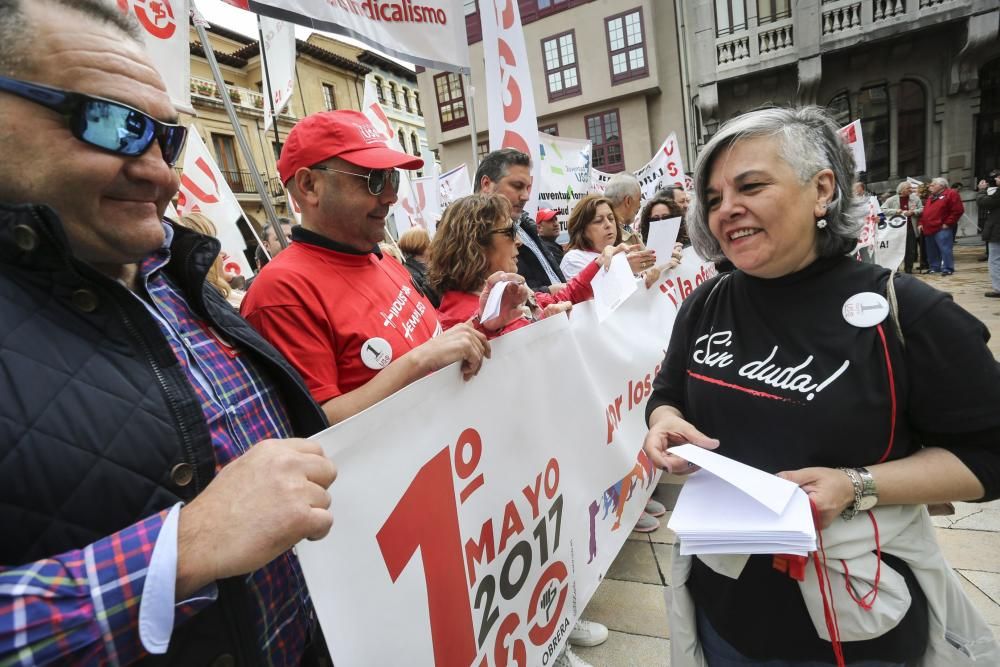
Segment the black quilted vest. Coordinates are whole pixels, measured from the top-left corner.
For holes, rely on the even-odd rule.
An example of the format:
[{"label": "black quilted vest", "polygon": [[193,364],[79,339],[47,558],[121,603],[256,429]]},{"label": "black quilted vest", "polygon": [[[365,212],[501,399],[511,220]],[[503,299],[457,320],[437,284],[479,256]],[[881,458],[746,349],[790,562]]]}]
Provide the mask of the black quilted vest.
[{"label": "black quilted vest", "polygon": [[[209,431],[193,389],[156,322],[126,288],[72,257],[58,217],[47,207],[0,205],[0,535],[0,565],[15,566],[84,546],[181,501],[190,501],[212,480],[215,465]],[[220,247],[218,241],[177,227],[167,269],[196,314],[237,342],[278,386],[297,436],[312,435],[327,424],[296,371],[203,280]],[[219,582],[219,600],[174,631],[168,655],[146,659],[147,663],[192,666],[220,663],[252,666],[260,662],[247,592],[240,578]]]}]

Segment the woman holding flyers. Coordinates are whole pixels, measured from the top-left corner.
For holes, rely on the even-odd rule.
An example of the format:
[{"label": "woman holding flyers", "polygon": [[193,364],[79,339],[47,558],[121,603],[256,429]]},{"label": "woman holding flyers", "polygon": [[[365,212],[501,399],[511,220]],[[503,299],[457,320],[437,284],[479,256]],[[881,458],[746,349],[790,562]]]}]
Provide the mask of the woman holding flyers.
[{"label": "woman holding flyers", "polygon": [[[610,200],[602,196],[592,194],[584,197],[576,204],[568,219],[569,242],[560,267],[568,280],[579,273],[607,247],[620,245],[622,241],[622,230],[615,218]],[[645,271],[645,277],[649,278],[647,285],[655,281],[660,272],[653,268],[655,264],[655,253],[636,246],[628,252],[629,263],[636,276]]]},{"label": "woman holding flyers", "polygon": [[492,335],[500,335],[551,315],[567,311],[572,305],[594,297],[590,283],[601,267],[607,264],[613,255],[624,250],[624,246],[607,248],[605,252],[596,256],[563,290],[554,295],[545,292],[531,293],[520,276],[516,276],[518,252],[521,243],[517,236],[517,221],[512,219],[509,201],[502,196],[479,194],[461,198],[450,204],[438,226],[430,251],[429,281],[441,295],[439,318],[445,330],[480,313],[480,296],[489,278],[496,283],[495,273],[502,272],[512,283],[507,289],[521,289],[520,313],[508,324]]},{"label": "woman holding flyers", "polygon": [[671,626],[674,664],[787,666],[837,664],[868,665],[1000,664],[1000,650],[988,627],[969,604],[935,542],[924,504],[956,500],[979,501],[1000,496],[1000,371],[986,346],[987,328],[943,294],[910,277],[847,258],[861,225],[850,187],[854,159],[838,137],[836,125],[818,108],[759,110],[730,121],[706,145],[695,166],[696,203],[687,218],[693,244],[704,258],[731,260],[737,270],[704,283],[682,305],[647,410],[646,452],[657,465],[675,472],[690,472],[688,464],[668,450],[674,444],[691,442],[795,482],[807,492],[814,507],[820,547],[801,568],[804,582],[789,577],[789,559],[767,555],[675,556]]}]

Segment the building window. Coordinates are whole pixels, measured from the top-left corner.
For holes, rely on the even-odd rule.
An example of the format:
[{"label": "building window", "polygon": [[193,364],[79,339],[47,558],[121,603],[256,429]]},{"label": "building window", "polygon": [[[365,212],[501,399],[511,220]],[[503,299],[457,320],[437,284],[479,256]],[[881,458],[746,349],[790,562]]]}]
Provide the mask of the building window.
[{"label": "building window", "polygon": [[419,93],[418,91],[413,91],[413,99],[415,107],[416,114],[422,116],[422,112]]},{"label": "building window", "polygon": [[897,150],[898,154],[897,173],[900,177],[922,175],[926,167],[925,153],[926,135],[926,96],[923,88],[918,82],[911,80],[902,80],[899,86],[897,104],[897,119],[898,127]]},{"label": "building window", "polygon": [[539,131],[543,133],[549,134],[555,136],[559,136],[558,128],[558,124],[548,124],[550,125],[539,126]]},{"label": "building window", "polygon": [[587,138],[592,142],[592,166],[606,172],[616,172],[624,170],[623,150],[620,129],[620,121],[618,109],[614,109],[596,114],[585,116]]},{"label": "building window", "polygon": [[327,111],[337,110],[336,101],[336,97],[335,86],[327,83],[323,83],[322,87],[325,107]]},{"label": "building window", "polygon": [[409,152],[407,148],[406,134],[403,132],[402,128],[397,128],[397,139],[404,153],[405,152]]},{"label": "building window", "polygon": [[384,85],[384,83],[382,79],[378,77],[374,78],[377,96],[379,103],[383,105],[386,103]]},{"label": "building window", "polygon": [[419,156],[421,155],[421,146],[419,138],[416,132],[411,132],[410,138],[411,140],[412,151],[414,155]]},{"label": "building window", "polygon": [[443,131],[468,125],[468,121],[465,104],[463,83],[460,75],[450,72],[435,75],[434,80],[442,132]]},{"label": "building window", "polygon": [[858,97],[858,116],[860,117],[865,147],[866,167],[865,178],[868,182],[888,180],[889,175],[889,145],[890,141],[888,93],[885,84],[862,89]]},{"label": "building window", "polygon": [[486,155],[490,152],[489,147],[489,141],[480,141],[477,145],[477,155],[480,162],[484,159]]},{"label": "building window", "polygon": [[464,0],[464,12],[465,16],[468,16],[477,13],[477,0]]},{"label": "building window", "polygon": [[234,138],[229,135],[212,134],[212,141],[215,151],[217,164],[224,178],[234,193],[242,193],[248,190],[243,184],[237,159]]},{"label": "building window", "polygon": [[397,94],[397,87],[395,82],[390,81],[388,86],[389,102],[394,109],[400,109]]},{"label": "building window", "polygon": [[605,19],[611,72],[611,79],[613,84],[642,77],[648,75],[648,70],[641,7],[628,12]]},{"label": "building window", "polygon": [[283,147],[283,143],[276,142],[272,142],[273,150],[276,163],[280,158],[281,151]]},{"label": "building window", "polygon": [[783,19],[791,16],[790,0],[757,0],[758,14],[758,24],[763,24]]},{"label": "building window", "polygon": [[852,122],[852,118],[849,98],[846,92],[841,92],[832,98],[827,106],[827,111],[840,128]]},{"label": "building window", "polygon": [[576,95],[581,92],[575,46],[575,39],[574,30],[542,40],[542,48],[545,67],[548,96],[550,101]]},{"label": "building window", "polygon": [[409,89],[403,86],[402,91],[402,97],[405,110],[408,113],[412,113],[412,109]]},{"label": "building window", "polygon": [[745,30],[747,26],[745,4],[745,0],[715,0],[715,8],[717,35],[727,35],[740,30]]}]

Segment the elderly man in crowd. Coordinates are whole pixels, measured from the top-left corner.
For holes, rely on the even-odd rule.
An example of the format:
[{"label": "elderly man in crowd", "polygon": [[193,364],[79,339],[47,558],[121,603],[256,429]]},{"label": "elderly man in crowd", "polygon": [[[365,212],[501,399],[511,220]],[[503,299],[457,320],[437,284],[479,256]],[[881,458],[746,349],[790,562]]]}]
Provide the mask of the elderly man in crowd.
[{"label": "elderly man in crowd", "polygon": [[[255,256],[257,264],[258,271],[284,249],[278,238],[273,226],[270,221],[263,226],[261,234],[262,246],[258,246]],[[290,218],[284,217],[279,217],[278,221],[287,243],[291,243],[293,222]]]},{"label": "elderly man in crowd", "polygon": [[545,291],[554,294],[565,288],[566,279],[558,263],[542,243],[535,223],[523,209],[529,200],[532,186],[531,159],[529,155],[511,148],[506,148],[488,153],[480,163],[475,176],[474,188],[475,192],[502,194],[511,204],[513,217],[519,221],[518,237],[521,243],[518,258],[518,272],[533,291]]},{"label": "elderly man in crowd", "polygon": [[367,118],[357,111],[343,110],[316,113],[299,121],[287,138],[278,163],[280,178],[302,211],[302,224],[292,231],[294,243],[266,266],[241,305],[242,314],[301,372],[314,399],[321,405],[331,423],[337,423],[371,406],[427,374],[460,361],[466,379],[477,373],[489,348],[485,334],[464,323],[442,334],[434,306],[416,289],[407,270],[393,258],[383,256],[377,244],[384,238],[385,218],[397,198],[399,168],[416,169],[423,165],[422,159],[386,147]]},{"label": "elderly man in crowd", "polygon": [[643,245],[638,229],[633,229],[633,223],[640,210],[642,196],[641,189],[638,179],[630,173],[622,172],[612,177],[605,188],[604,196],[611,201],[615,219],[622,230],[622,242],[631,245]]},{"label": "elderly man in crowd", "polygon": [[160,77],[142,48],[142,29],[108,0],[1,0],[0,9],[0,263],[0,520],[0,664],[129,664],[158,653],[162,664],[317,664],[326,651],[292,546],[303,539],[324,537],[333,521],[327,489],[337,474],[317,444],[289,437],[315,433],[327,423],[296,372],[228,306],[204,279],[219,250],[218,241],[161,221],[179,182],[173,167],[187,137]]},{"label": "elderly man in crowd", "polygon": [[978,185],[977,204],[980,210],[984,212],[984,225],[981,233],[983,240],[987,243],[988,253],[988,266],[991,283],[991,290],[986,292],[985,296],[991,298],[1000,298],[1000,169],[993,169],[986,179],[982,179]]},{"label": "elderly man in crowd", "polygon": [[887,199],[882,205],[882,212],[888,217],[896,217],[901,216],[906,218],[906,239],[905,246],[904,267],[905,273],[912,273],[913,265],[918,253],[917,230],[923,209],[923,205],[919,198],[913,191],[911,184],[907,181],[903,181],[898,184],[896,194]]},{"label": "elderly man in crowd", "polygon": [[947,179],[939,177],[933,179],[929,186],[929,195],[925,203],[919,226],[920,231],[927,239],[926,245],[929,268],[927,273],[948,276],[954,273],[953,244],[958,222],[964,212],[964,207],[957,191],[948,187]]},{"label": "elderly man in crowd", "polygon": [[671,199],[681,208],[684,217],[686,217],[691,200],[690,196],[683,186],[676,184],[670,184],[657,191],[656,196]]}]

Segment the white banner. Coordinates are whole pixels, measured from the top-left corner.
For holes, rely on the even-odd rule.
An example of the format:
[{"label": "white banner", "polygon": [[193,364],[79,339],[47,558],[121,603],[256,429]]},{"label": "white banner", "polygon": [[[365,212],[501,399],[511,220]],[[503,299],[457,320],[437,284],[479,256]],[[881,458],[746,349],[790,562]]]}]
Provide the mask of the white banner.
[{"label": "white banner", "polygon": [[153,63],[163,79],[172,102],[179,110],[194,113],[190,100],[190,57],[189,34],[189,11],[188,0],[117,0],[118,8],[125,13],[132,13],[142,27],[146,49]]},{"label": "white banner", "polygon": [[841,136],[852,151],[856,165],[856,173],[865,172],[867,168],[866,163],[865,151],[861,121],[856,120],[839,130]]},{"label": "white banner", "polygon": [[[439,200],[440,190],[436,176],[411,179],[408,196],[399,198],[396,210],[401,209],[408,218],[410,227],[421,227],[427,230],[430,236],[433,237],[441,211]],[[403,229],[399,229],[400,221],[400,214],[396,212],[397,228],[401,234]]]},{"label": "white banner", "polygon": [[463,164],[439,176],[439,206],[442,211],[453,201],[461,197],[469,195],[473,193],[473,189],[468,170],[467,165]]},{"label": "white banner", "polygon": [[[337,665],[389,665],[404,664],[452,667],[554,664],[574,622],[597,588],[642,511],[659,475],[640,451],[645,432],[644,407],[666,348],[677,308],[665,282],[648,290],[640,288],[603,323],[597,322],[593,301],[574,306],[569,318],[555,316],[492,341],[493,353],[477,377],[465,384],[455,365],[407,387],[374,407],[316,436],[341,473],[330,489],[335,520],[332,532],[324,540],[300,543],[296,549],[333,658]],[[551,400],[544,409],[534,410],[510,399],[524,394],[524,387],[542,387]],[[699,267],[691,266],[689,280],[699,281]]]},{"label": "white banner", "polygon": [[891,270],[896,270],[904,260],[906,245],[906,226],[910,223],[906,217],[901,216],[886,216],[885,220],[880,220],[877,224],[875,239],[875,262],[880,265]]},{"label": "white banner", "polygon": [[361,41],[381,52],[424,67],[469,73],[469,58],[463,0],[224,0],[228,4],[260,14],[320,30],[347,36]]},{"label": "white banner", "polygon": [[864,225],[859,234],[857,244],[850,254],[859,261],[873,264],[876,260],[876,236],[880,219],[881,207],[876,197],[870,196],[866,204],[866,210],[864,218]]},{"label": "white banner", "polygon": [[246,245],[237,224],[243,212],[229,186],[193,124],[189,129],[178,199],[177,212],[182,215],[198,211],[211,219],[217,229],[217,237],[222,245],[221,257],[226,271],[247,277],[252,276],[253,272],[245,256]]},{"label": "white banner", "polygon": [[[541,179],[541,158],[538,139],[537,119],[529,64],[517,0],[482,0],[480,14],[486,78],[487,108],[490,150],[513,148],[531,155],[533,182],[538,183]],[[525,210],[533,216],[537,208],[537,189],[533,189]]]},{"label": "white banner", "polygon": [[[267,61],[267,76],[263,76],[263,92],[265,103],[265,132],[272,126],[274,115],[280,113],[288,104],[292,96],[295,80],[296,42],[293,24],[265,17],[259,17],[259,26],[264,38],[262,47]],[[273,93],[267,83],[273,85]]]},{"label": "white banner", "polygon": [[538,132],[541,166],[539,179],[534,187],[539,207],[556,210],[561,229],[566,229],[567,218],[577,202],[589,193],[591,181],[591,161],[592,141],[560,137]]},{"label": "white banner", "polygon": [[[690,186],[689,180],[685,175],[683,163],[675,133],[671,133],[646,165],[633,173],[640,182],[643,202],[651,199],[658,190],[668,185],[679,185],[689,190]],[[591,187],[592,191],[603,193],[607,183],[614,175],[593,168]]]}]

